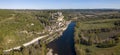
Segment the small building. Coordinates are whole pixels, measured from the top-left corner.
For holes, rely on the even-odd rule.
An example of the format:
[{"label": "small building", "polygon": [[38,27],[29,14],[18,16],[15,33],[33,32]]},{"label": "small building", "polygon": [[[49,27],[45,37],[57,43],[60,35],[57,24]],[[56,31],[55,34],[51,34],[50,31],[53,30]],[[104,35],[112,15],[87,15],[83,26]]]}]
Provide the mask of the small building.
[{"label": "small building", "polygon": [[52,20],[63,21],[64,15],[63,17],[62,12],[56,12],[58,13],[53,13],[52,16]]}]

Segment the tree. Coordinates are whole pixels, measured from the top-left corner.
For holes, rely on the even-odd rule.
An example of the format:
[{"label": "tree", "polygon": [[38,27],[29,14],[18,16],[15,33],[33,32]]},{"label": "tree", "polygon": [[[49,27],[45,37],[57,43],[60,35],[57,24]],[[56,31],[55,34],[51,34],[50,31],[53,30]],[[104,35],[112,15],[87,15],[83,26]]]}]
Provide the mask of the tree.
[{"label": "tree", "polygon": [[90,45],[92,45],[93,41],[92,43],[92,37],[89,37],[88,40],[87,44]]},{"label": "tree", "polygon": [[10,51],[10,55],[14,55],[14,51],[12,51],[14,50]]},{"label": "tree", "polygon": [[24,48],[22,52],[23,55],[29,55],[29,50],[26,48]]},{"label": "tree", "polygon": [[116,46],[116,44],[115,40],[111,39],[113,40],[107,40],[103,42],[98,44],[97,47],[102,48],[106,48]]},{"label": "tree", "polygon": [[46,55],[46,50],[47,52],[46,48],[46,44],[44,43],[42,43],[42,46],[41,55]]},{"label": "tree", "polygon": [[4,48],[0,47],[0,55],[4,54],[3,53],[3,49]]}]

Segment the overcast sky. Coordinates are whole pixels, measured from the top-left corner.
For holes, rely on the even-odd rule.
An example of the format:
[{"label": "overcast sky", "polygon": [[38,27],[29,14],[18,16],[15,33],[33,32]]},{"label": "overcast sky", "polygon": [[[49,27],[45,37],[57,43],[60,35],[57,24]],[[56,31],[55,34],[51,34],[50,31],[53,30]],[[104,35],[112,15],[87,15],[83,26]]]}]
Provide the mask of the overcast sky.
[{"label": "overcast sky", "polygon": [[120,0],[0,0],[0,8],[5,9],[87,9],[90,8],[88,9],[102,8],[114,8],[119,9],[120,7]]}]

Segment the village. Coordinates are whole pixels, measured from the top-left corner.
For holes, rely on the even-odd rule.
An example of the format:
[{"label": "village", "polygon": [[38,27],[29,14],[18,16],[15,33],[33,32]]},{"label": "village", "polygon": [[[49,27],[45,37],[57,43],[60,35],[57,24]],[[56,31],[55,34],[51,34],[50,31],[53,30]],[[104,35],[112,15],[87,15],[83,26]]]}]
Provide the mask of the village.
[{"label": "village", "polygon": [[[33,44],[38,42],[42,39],[45,39],[45,42],[50,42],[59,37],[61,36],[59,35],[63,35],[62,34],[67,28],[71,21],[65,21],[64,19],[64,15],[63,17],[62,12],[56,12],[58,13],[54,13],[52,14],[52,18],[51,22],[54,22],[54,24],[50,26],[45,27],[45,30],[42,32],[38,32],[40,33],[36,32],[36,34],[44,34],[44,35],[38,37],[33,39],[34,40],[32,40],[28,42],[23,44],[23,46],[18,46],[16,47],[5,50],[4,49],[5,54],[7,52],[9,52],[13,50],[18,51],[24,46],[25,47],[26,47]],[[26,31],[22,31],[22,33],[29,33]],[[48,32],[49,33],[45,34],[44,33]],[[56,35],[55,36],[56,33],[60,33]],[[29,35],[31,33],[30,31]],[[30,24],[33,25],[35,24]]]}]

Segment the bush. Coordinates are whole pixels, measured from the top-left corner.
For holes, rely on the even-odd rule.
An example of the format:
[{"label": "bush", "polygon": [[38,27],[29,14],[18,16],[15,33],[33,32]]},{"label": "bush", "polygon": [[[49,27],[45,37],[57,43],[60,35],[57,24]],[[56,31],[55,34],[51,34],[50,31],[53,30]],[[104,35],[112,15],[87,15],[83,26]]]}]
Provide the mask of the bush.
[{"label": "bush", "polygon": [[108,40],[110,41],[106,41],[98,44],[97,47],[102,48],[106,48],[116,46],[117,42],[116,44],[115,40]]},{"label": "bush", "polygon": [[2,55],[3,51],[3,48],[0,47],[0,55]]},{"label": "bush", "polygon": [[92,50],[88,48],[87,48],[84,50],[88,53],[92,52]]}]

